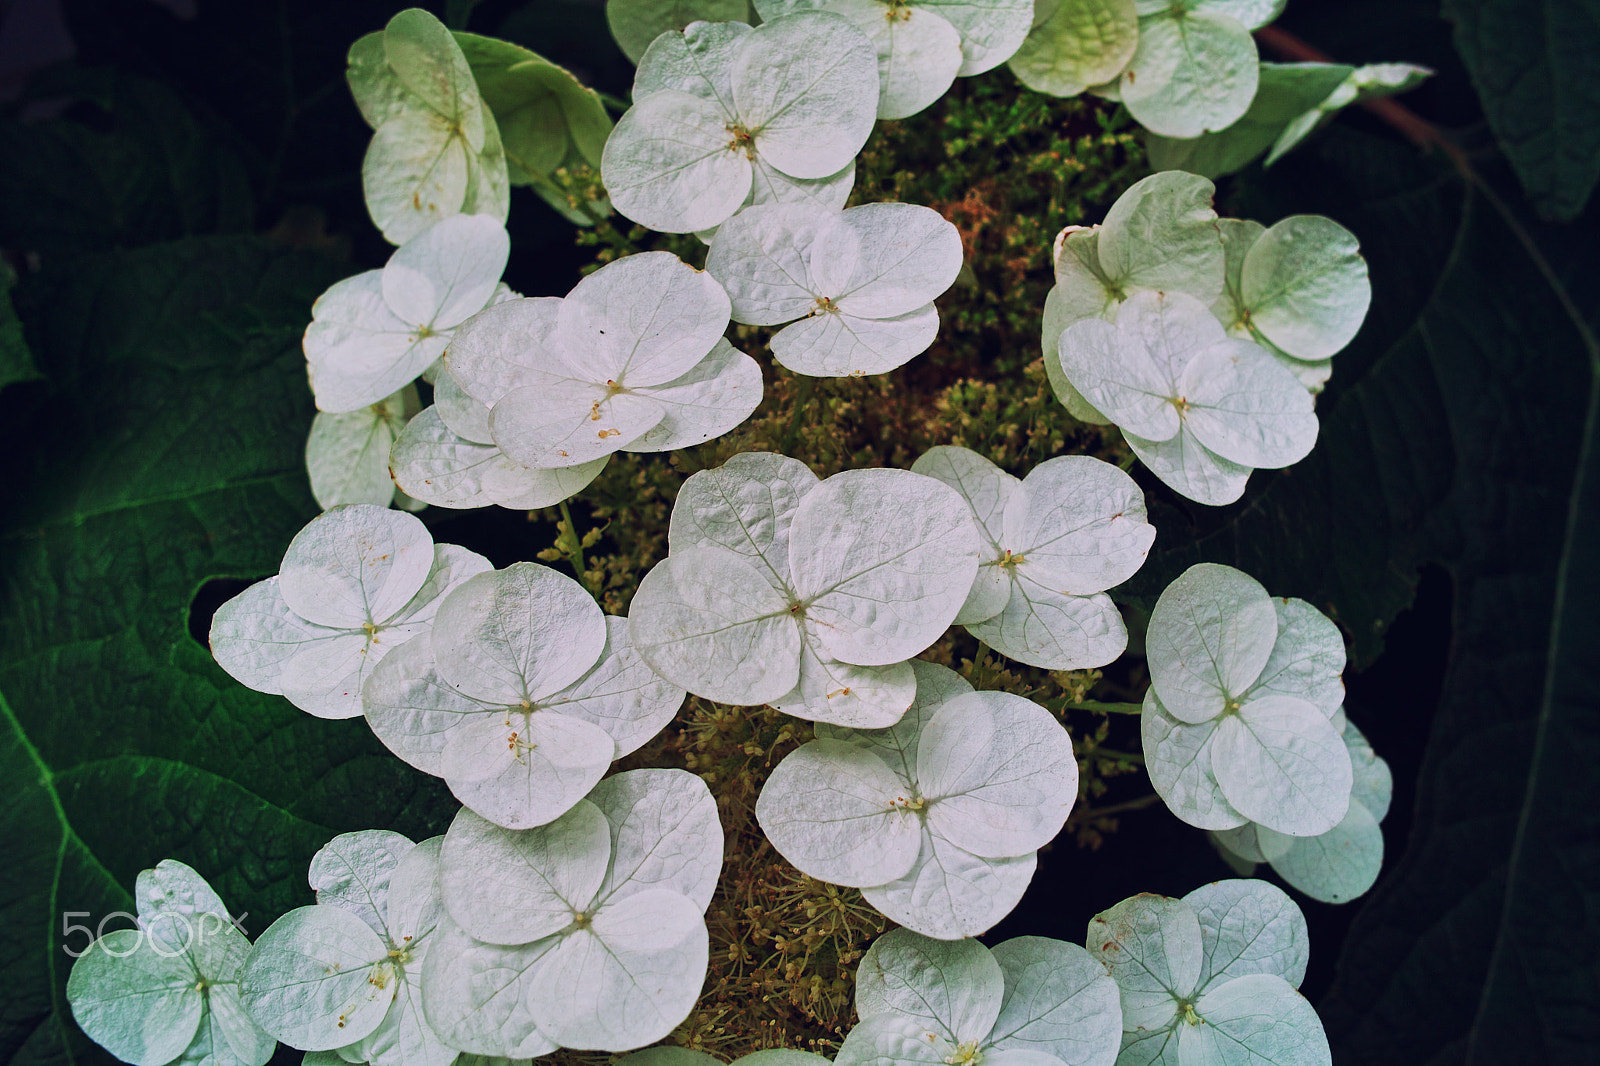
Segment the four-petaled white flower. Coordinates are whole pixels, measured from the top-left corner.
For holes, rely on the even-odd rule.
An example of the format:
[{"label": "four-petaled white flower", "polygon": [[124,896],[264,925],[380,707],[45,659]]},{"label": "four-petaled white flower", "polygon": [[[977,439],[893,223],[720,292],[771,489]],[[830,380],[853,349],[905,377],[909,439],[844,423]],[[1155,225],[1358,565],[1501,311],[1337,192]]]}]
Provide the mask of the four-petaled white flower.
[{"label": "four-petaled white flower", "polygon": [[320,411],[349,412],[377,403],[414,381],[442,355],[456,327],[494,301],[510,248],[504,228],[491,217],[462,214],[442,221],[397,248],[384,268],[365,272],[338,282],[315,301],[304,341],[313,392]]},{"label": "four-petaled white flower", "polygon": [[1146,520],[1143,494],[1131,478],[1115,466],[1087,456],[1061,456],[1038,465],[1023,480],[1006,473],[976,452],[955,446],[937,446],[920,457],[911,469],[936,478],[960,492],[971,508],[984,551],[977,579],[955,622],[1002,654],[1045,670],[1071,670],[1104,665],[1122,654],[1128,637],[1123,619],[1105,590],[1130,578],[1144,562],[1157,531]]},{"label": "four-petaled white flower", "polygon": [[1266,1062],[1288,1066],[1331,1066],[1332,1059],[1323,1026],[1312,1006],[1295,990],[1304,977],[1308,956],[1307,925],[1298,907],[1280,889],[1259,880],[1229,880],[1207,884],[1179,900],[1146,893],[1128,899],[1090,920],[1087,937],[1088,952],[1108,970],[1120,989],[1123,1036],[1119,1062],[1179,1066],[1246,1066]]},{"label": "four-petaled white flower", "polygon": [[861,960],[856,979],[856,1007],[860,1022],[847,1036],[836,1058],[837,1066],[1053,1066],[1111,1066],[1117,1057],[1122,1018],[1118,987],[1102,966],[1078,945],[1036,936],[1015,937],[990,949],[972,938],[942,943],[899,928],[879,937]]},{"label": "four-petaled white flower", "polygon": [[349,718],[362,714],[361,687],[382,656],[428,629],[445,593],[470,576],[492,569],[487,559],[456,545],[434,544],[426,527],[414,516],[369,504],[333,508],[312,521],[290,542],[278,575],[257,583],[223,604],[213,617],[209,644],[217,663],[233,677],[256,691],[285,695],[296,706],[322,718]]},{"label": "four-petaled white flower", "polygon": [[522,831],[503,829],[463,809],[446,835],[441,870],[447,916],[423,974],[428,1017],[447,1041],[469,1053],[519,1058],[545,1054],[561,1046],[591,1050],[627,1051],[661,1039],[686,1017],[699,996],[708,964],[708,935],[704,919],[722,865],[723,837],[715,802],[701,779],[680,769],[642,769],[612,776],[553,823]]},{"label": "four-petaled white flower", "polygon": [[666,252],[649,252],[621,258],[583,279],[565,299],[539,298],[509,300],[478,314],[458,330],[445,356],[446,369],[466,394],[490,409],[487,427],[495,445],[514,463],[537,469],[572,468],[596,462],[617,451],[666,451],[702,443],[733,429],[752,413],[763,395],[760,367],[724,340],[730,307],[727,295],[713,279]]},{"label": "four-petaled white flower", "polygon": [[1236,569],[1216,564],[1196,564],[1166,588],[1152,611],[1145,641],[1151,679],[1141,718],[1146,768],[1156,790],[1180,819],[1203,829],[1232,829],[1253,821],[1285,835],[1309,837],[1328,833],[1346,817],[1353,785],[1352,760],[1332,719],[1342,707],[1345,651],[1337,626],[1303,600],[1271,598],[1257,581]]},{"label": "four-petaled white flower", "polygon": [[412,765],[446,780],[457,797],[482,817],[507,828],[522,829],[550,822],[572,807],[597,784],[613,760],[638,748],[669,722],[686,694],[650,671],[631,646],[627,619],[606,616],[576,581],[537,563],[518,563],[505,570],[479,574],[456,586],[440,605],[431,632],[414,638],[380,663],[364,687],[365,714],[370,727],[389,748]]},{"label": "four-petaled white flower", "polygon": [[423,1014],[421,980],[424,959],[440,942],[439,836],[416,845],[400,834],[376,829],[337,835],[312,858],[307,879],[318,895],[316,904],[288,911],[262,933],[240,970],[241,996],[248,1011],[269,1033],[289,1046],[312,1052],[337,1050],[347,1062],[384,1066],[449,1066],[459,1052],[441,1041]]},{"label": "four-petaled white flower", "polygon": [[[602,154],[602,179],[617,211],[636,222],[663,232],[695,232],[718,226],[752,198],[778,200],[813,199],[840,207],[852,181],[854,160],[873,128],[878,100],[878,71],[873,45],[846,19],[826,11],[806,11],[773,19],[754,29],[739,23],[693,23],[681,34],[663,34],[647,51],[636,77],[633,106],[619,121]],[[823,179],[827,188],[783,188]]]},{"label": "four-petaled white flower", "polygon": [[818,723],[817,738],[788,755],[766,780],[755,807],[758,821],[775,848],[801,872],[821,880],[862,889],[864,898],[893,920],[926,936],[949,939],[980,935],[1007,914],[1020,899],[1033,875],[1037,850],[1058,834],[1077,796],[1078,770],[1068,733],[1046,710],[1024,698],[1003,692],[977,692],[949,668],[914,660],[917,696],[908,712],[890,728],[861,730]]},{"label": "four-petaled white flower", "polygon": [[668,537],[669,555],[645,576],[631,605],[631,632],[641,655],[661,676],[707,700],[744,705],[768,703],[799,717],[861,727],[888,726],[899,720],[915,696],[915,678],[907,661],[933,643],[953,620],[977,573],[977,543],[967,506],[957,493],[933,479],[901,469],[847,470],[821,482],[803,463],[780,455],[742,452],[717,469],[698,472],[684,483],[675,502]]},{"label": "four-petaled white flower", "polygon": [[888,372],[929,347],[937,336],[940,318],[932,302],[956,280],[964,257],[959,231],[935,211],[913,204],[874,202],[841,212],[809,204],[768,204],[743,209],[719,229],[707,257],[706,270],[729,292],[734,320],[755,325],[792,324],[774,334],[769,344],[776,361],[796,373],[814,376],[854,376]]},{"label": "four-petaled white flower", "polygon": [[162,1066],[179,1060],[187,1066],[263,1066],[272,1055],[276,1042],[246,1014],[239,997],[239,969],[251,946],[212,887],[186,864],[170,858],[140,873],[135,882],[138,928],[113,930],[98,938],[73,964],[65,992],[74,1018],[85,1034],[121,1060],[139,1066]]}]

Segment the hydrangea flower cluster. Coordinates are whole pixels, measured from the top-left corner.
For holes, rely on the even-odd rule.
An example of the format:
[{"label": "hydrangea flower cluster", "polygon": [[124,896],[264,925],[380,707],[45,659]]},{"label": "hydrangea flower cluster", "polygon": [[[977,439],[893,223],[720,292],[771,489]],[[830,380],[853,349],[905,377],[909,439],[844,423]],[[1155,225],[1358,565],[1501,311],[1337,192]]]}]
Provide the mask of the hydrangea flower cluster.
[{"label": "hydrangea flower cluster", "polygon": [[1142,712],[1143,745],[1149,778],[1174,814],[1191,825],[1212,830],[1234,829],[1252,822],[1287,836],[1316,837],[1333,829],[1345,819],[1354,782],[1351,758],[1341,737],[1345,649],[1336,625],[1302,599],[1272,599],[1258,582],[1232,567],[1197,563],[1166,588],[1152,611],[1146,641],[1151,681]]},{"label": "hydrangea flower cluster", "polygon": [[1035,868],[1037,850],[1057,835],[1077,797],[1078,768],[1067,732],[1046,710],[1029,700],[1003,692],[977,692],[953,670],[914,660],[917,697],[900,721],[886,728],[861,729],[818,723],[815,739],[784,757],[764,785],[755,808],[758,821],[775,848],[800,871],[824,881],[860,888],[865,899],[898,924],[931,938],[952,939],[980,935],[1011,911],[1026,890]]},{"label": "hydrangea flower cluster", "polygon": [[277,576],[258,582],[222,605],[213,617],[210,633],[211,654],[230,675],[254,690],[283,695],[300,708],[322,718],[350,718],[362,714],[362,686],[384,656],[430,628],[446,594],[470,577],[493,569],[487,559],[456,545],[434,543],[425,525],[412,515],[365,504],[335,507],[312,521],[290,543]]},{"label": "hydrangea flower cluster", "polygon": [[1127,630],[1120,614],[1104,590],[1129,579],[1147,557],[1156,531],[1146,520],[1143,495],[1125,471],[1088,456],[1061,456],[1038,465],[1023,480],[1006,473],[973,450],[952,446],[938,446],[921,456],[911,469],[947,483],[967,500],[983,546],[977,579],[954,621],[980,640],[1013,659],[1045,669],[1067,670],[1106,665],[1126,650]]},{"label": "hydrangea flower cluster", "polygon": [[1133,452],[1172,489],[1198,502],[1216,505],[1239,499],[1252,469],[1286,467],[1310,453],[1318,425],[1308,390],[1318,390],[1331,371],[1331,356],[1351,341],[1371,299],[1366,267],[1352,234],[1321,216],[1290,216],[1269,229],[1249,221],[1218,219],[1210,203],[1215,189],[1206,178],[1166,171],[1144,179],[1121,196],[1098,227],[1069,227],[1056,238],[1056,284],[1047,298],[1042,335],[1047,373],[1059,398],[1080,420],[1118,425]]},{"label": "hydrangea flower cluster", "polygon": [[1116,1061],[1123,1013],[1117,981],[1081,946],[1036,936],[1016,937],[989,949],[974,939],[939,942],[906,930],[893,930],[878,939],[863,958],[857,972],[856,1006],[860,1021],[845,1039],[835,1060],[839,1066],[878,1064],[919,1066],[990,1061],[1038,1066],[1111,1066]]},{"label": "hydrangea flower cluster", "polygon": [[669,555],[643,578],[631,606],[634,645],[653,670],[691,693],[719,702],[742,705],[769,703],[796,717],[866,728],[894,725],[912,704],[917,685],[909,660],[935,641],[955,617],[976,575],[979,554],[966,505],[957,493],[932,478],[899,469],[848,470],[822,481],[799,461],[765,453],[742,453],[715,470],[701,471],[685,481],[674,505],[668,539]]},{"label": "hydrangea flower cluster", "polygon": [[1162,1063],[1166,1066],[1245,1066],[1262,1061],[1294,1066],[1331,1066],[1332,1058],[1322,1024],[1312,1006],[1296,990],[1305,973],[1309,952],[1305,916],[1281,890],[1257,879],[1213,882],[1178,900],[1150,894],[1137,895],[1096,916],[1088,926],[1087,951],[1107,969],[1119,988],[1123,1030],[1118,1065]]},{"label": "hydrangea flower cluster", "polygon": [[218,895],[196,871],[178,860],[167,859],[137,875],[135,892],[138,926],[104,933],[74,963],[65,991],[74,1016],[84,1033],[118,1058],[138,1066],[161,1066],[180,1061],[191,1066],[263,1066],[271,1056],[276,1042],[244,1010],[240,996],[240,967],[251,947]]}]

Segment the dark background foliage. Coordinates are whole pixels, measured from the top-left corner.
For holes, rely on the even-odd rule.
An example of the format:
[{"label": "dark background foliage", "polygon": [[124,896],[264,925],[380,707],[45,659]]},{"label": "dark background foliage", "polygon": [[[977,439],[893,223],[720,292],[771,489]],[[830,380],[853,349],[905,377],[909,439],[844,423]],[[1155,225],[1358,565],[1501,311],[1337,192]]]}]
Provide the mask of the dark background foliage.
[{"label": "dark background foliage", "polygon": [[[44,3],[13,0],[0,52],[15,67],[68,41],[72,59],[11,80],[0,124],[0,445],[11,458],[0,538],[0,1054],[15,1065],[108,1060],[75,1029],[65,1008],[64,912],[89,925],[129,905],[136,871],[170,855],[202,867],[253,933],[306,897],[304,862],[333,833],[381,824],[418,835],[439,830],[454,803],[350,723],[324,723],[229,681],[192,636],[233,585],[272,572],[289,537],[314,513],[299,455],[312,412],[298,347],[311,300],[336,277],[380,264],[388,253],[362,206],[358,170],[368,136],[342,82],[345,48],[403,4],[373,0],[65,0],[55,34]],[[1428,0],[1293,1],[1280,26],[1343,62],[1414,60],[1439,74],[1403,101],[1456,147],[1425,152],[1375,115],[1353,111],[1270,171],[1253,168],[1219,186],[1224,212],[1269,220],[1297,212],[1327,213],[1357,232],[1372,268],[1374,307],[1319,405],[1323,435],[1313,456],[1282,475],[1258,475],[1242,503],[1222,510],[1162,505],[1156,554],[1128,593],[1144,603],[1193,560],[1227,561],[1330,612],[1352,640],[1349,711],[1397,771],[1383,878],[1364,900],[1339,908],[1304,902],[1314,933],[1307,993],[1320,1007],[1339,1063],[1591,1063],[1600,1022],[1600,515],[1594,463],[1600,234],[1586,203],[1600,165],[1600,90],[1587,65],[1600,43],[1600,3]],[[1078,940],[1091,914],[1138,890],[1178,894],[1228,873],[1200,834],[1155,811],[1129,820],[1096,852],[1054,847],[1023,904],[989,939],[1027,932]],[[470,28],[524,43],[621,97],[632,75],[590,0],[489,0],[472,10]],[[513,208],[510,285],[527,293],[564,293],[590,256],[555,213],[521,192]],[[451,535],[510,563],[516,541],[461,521]]]}]

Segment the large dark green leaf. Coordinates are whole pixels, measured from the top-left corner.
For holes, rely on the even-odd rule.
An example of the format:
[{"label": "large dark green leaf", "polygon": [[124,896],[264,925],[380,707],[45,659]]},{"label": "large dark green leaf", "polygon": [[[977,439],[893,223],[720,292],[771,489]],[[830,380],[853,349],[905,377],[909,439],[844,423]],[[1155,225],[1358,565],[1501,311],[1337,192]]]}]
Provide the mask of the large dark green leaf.
[{"label": "large dark green leaf", "polygon": [[1600,49],[1600,0],[1445,0],[1442,11],[1455,25],[1455,44],[1470,70],[1490,124],[1532,200],[1544,215],[1570,220],[1582,210],[1600,173],[1600,80],[1595,77],[1594,57]]},{"label": "large dark green leaf", "polygon": [[23,335],[21,323],[14,309],[11,293],[17,278],[8,264],[0,259],[0,388],[13,383],[37,379],[39,375]]},{"label": "large dark green leaf", "polygon": [[83,946],[81,933],[62,940],[64,912],[92,928],[111,912],[127,909],[136,872],[172,856],[206,875],[252,934],[310,895],[303,879],[310,854],[336,832],[383,825],[419,835],[438,830],[452,805],[437,783],[413,773],[380,746],[361,721],[318,721],[277,698],[248,691],[224,674],[187,630],[195,591],[213,577],[255,578],[274,571],[286,543],[314,512],[299,452],[312,411],[298,342],[312,299],[341,272],[337,264],[245,238],[212,238],[81,259],[69,277],[24,286],[21,313],[54,392],[44,407],[5,406],[1,424],[15,464],[0,542],[0,832],[8,847],[0,873],[0,1060],[19,1064],[108,1059],[75,1029],[62,996],[71,960],[63,948]]}]

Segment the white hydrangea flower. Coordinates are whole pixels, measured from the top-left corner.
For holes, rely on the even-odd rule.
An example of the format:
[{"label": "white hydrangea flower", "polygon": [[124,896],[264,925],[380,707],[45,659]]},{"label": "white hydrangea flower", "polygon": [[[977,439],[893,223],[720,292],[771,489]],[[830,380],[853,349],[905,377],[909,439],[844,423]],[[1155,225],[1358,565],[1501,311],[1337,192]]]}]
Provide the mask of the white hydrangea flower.
[{"label": "white hydrangea flower", "polygon": [[364,688],[365,715],[376,736],[407,763],[446,780],[457,798],[487,820],[516,830],[547,823],[565,812],[596,785],[612,762],[650,740],[673,716],[686,694],[652,672],[631,646],[627,619],[606,616],[576,581],[546,567],[526,562],[463,581],[442,601],[431,632],[411,640],[377,666]]},{"label": "white hydrangea flower", "polygon": [[306,463],[314,498],[324,509],[346,504],[368,504],[386,507],[396,500],[396,485],[390,473],[390,454],[393,443],[420,409],[416,388],[408,384],[404,389],[369,406],[348,413],[318,412],[314,418],[305,449]]},{"label": "white hydrangea flower", "polygon": [[644,769],[611,776],[560,818],[544,826],[517,832],[496,826],[465,809],[445,836],[442,880],[447,918],[423,974],[428,1017],[450,1044],[473,1054],[526,1058],[564,1047],[625,1052],[663,1038],[688,1015],[700,993],[708,961],[708,935],[703,916],[714,891],[722,862],[723,838],[714,800],[700,778],[679,769]]},{"label": "white hydrangea flower", "polygon": [[880,82],[877,118],[897,120],[917,113],[941,98],[957,77],[983,73],[1006,61],[1019,49],[1033,22],[1033,0],[754,0],[761,18],[769,20],[798,11],[819,10],[834,12],[846,18],[871,40],[876,53]]},{"label": "white hydrangea flower", "polygon": [[1020,82],[1036,91],[1063,97],[1076,96],[1089,87],[1109,82],[1122,72],[1135,53],[1139,37],[1138,18],[1135,0],[1035,0],[1033,25],[1026,39],[1007,63]]},{"label": "white hydrangea flower", "polygon": [[713,22],[747,20],[751,11],[750,0],[606,0],[606,19],[614,39],[630,61],[639,64],[651,44],[664,33],[683,30],[692,23],[701,20]]},{"label": "white hydrangea flower", "polygon": [[1365,893],[1375,882],[1382,866],[1384,843],[1380,824],[1389,810],[1393,780],[1387,762],[1377,755],[1355,725],[1346,720],[1341,733],[1353,766],[1353,783],[1348,812],[1338,825],[1326,833],[1312,837],[1292,837],[1253,823],[1231,830],[1212,831],[1211,836],[1226,858],[1244,865],[1246,874],[1258,863],[1268,863],[1289,885],[1325,903],[1345,903]]},{"label": "white hydrangea flower", "polygon": [[240,970],[241,998],[253,1018],[284,1044],[307,1051],[337,1051],[344,1061],[382,1066],[451,1066],[459,1051],[442,1043],[423,1013],[421,979],[424,959],[439,947],[441,913],[439,858],[442,836],[416,844],[398,833],[373,830],[337,835],[313,857],[307,878],[317,894],[317,904],[293,909],[271,924],[258,940]]},{"label": "white hydrangea flower", "polygon": [[981,934],[1011,911],[1031,881],[1038,849],[1058,834],[1077,797],[1078,771],[1069,734],[1047,711],[1030,701],[1004,692],[977,692],[949,668],[913,660],[917,695],[909,710],[890,728],[859,730],[819,723],[815,738],[784,758],[765,782],[756,805],[757,820],[777,851],[801,872],[824,881],[862,889],[864,898],[892,920],[927,936],[950,940]]},{"label": "white hydrangea flower", "polygon": [[348,55],[347,81],[362,115],[375,132],[363,162],[362,176],[366,204],[373,220],[390,243],[403,244],[441,220],[459,214],[482,214],[504,223],[509,209],[509,180],[506,159],[494,115],[481,99],[467,60],[452,34],[436,17],[417,7],[396,13],[383,31],[366,35],[353,44]]},{"label": "white hydrangea flower", "polygon": [[501,223],[482,215],[457,215],[427,229],[398,248],[382,270],[369,271],[338,282],[315,301],[304,341],[312,387],[320,411],[349,412],[377,403],[411,383],[441,357],[456,327],[493,302],[509,252],[509,241]]},{"label": "white hydrangea flower", "polygon": [[1309,951],[1306,923],[1298,907],[1280,889],[1258,880],[1232,880],[1210,883],[1179,899],[1141,893],[1096,916],[1088,926],[1088,953],[1104,966],[1120,988],[1123,1032],[1119,1065],[1156,1064],[1163,1066],[1254,1066],[1265,1061],[1284,1066],[1331,1066],[1331,1055],[1322,1023],[1311,1005],[1295,990],[1304,977]]},{"label": "white hydrangea flower", "polygon": [[139,1066],[161,1066],[180,1061],[188,1066],[263,1066],[272,1055],[276,1042],[247,1015],[240,1002],[238,971],[251,946],[216,893],[194,869],[169,858],[137,875],[135,890],[138,928],[114,930],[98,938],[73,964],[65,992],[74,1019],[86,1035],[122,1061]]},{"label": "white hydrangea flower", "polygon": [[769,344],[776,361],[796,373],[814,376],[853,376],[888,372],[928,348],[937,336],[939,320],[933,301],[955,282],[964,259],[958,229],[930,208],[901,203],[873,203],[840,212],[809,204],[769,204],[745,208],[720,227],[707,256],[706,269],[730,295],[734,321],[757,325],[792,324],[774,334]]},{"label": "white hydrangea flower", "polygon": [[936,446],[920,457],[911,469],[949,484],[968,501],[983,548],[978,576],[955,622],[1003,655],[1043,669],[1070,670],[1106,665],[1126,650],[1127,632],[1122,617],[1105,590],[1131,578],[1147,557],[1157,531],[1147,522],[1143,495],[1129,475],[1112,465],[1088,456],[1060,456],[1036,466],[1023,480],[1006,473],[978,453],[956,446]]},{"label": "white hydrangea flower", "polygon": [[486,558],[453,544],[434,544],[426,527],[415,516],[371,505],[336,506],[311,522],[290,542],[278,575],[258,582],[222,605],[212,619],[210,651],[223,669],[252,690],[283,695],[298,707],[322,718],[347,718],[361,715],[361,687],[375,665],[390,651],[428,629],[444,595],[467,577],[493,568]]},{"label": "white hydrangea flower", "polygon": [[1154,133],[1168,137],[1189,138],[1230,126],[1246,113],[1257,92],[1259,73],[1258,53],[1251,32],[1272,21],[1282,10],[1284,0],[1136,0],[1139,17],[1137,48],[1125,68],[1113,82],[1095,89],[1124,103],[1137,122]]},{"label": "white hydrangea flower", "polygon": [[1150,616],[1146,645],[1151,681],[1141,718],[1146,769],[1156,790],[1179,819],[1203,829],[1230,830],[1254,821],[1285,835],[1311,837],[1329,832],[1346,817],[1353,784],[1352,760],[1332,720],[1342,707],[1345,651],[1337,626],[1304,600],[1271,598],[1256,580],[1233,568],[1209,563],[1192,566],[1163,592]]},{"label": "white hydrangea flower", "polygon": [[1252,468],[1284,468],[1307,456],[1315,443],[1319,427],[1311,395],[1300,381],[1256,343],[1227,336],[1221,324],[1200,300],[1183,293],[1140,292],[1122,304],[1114,324],[1098,319],[1081,319],[1061,333],[1060,361],[1069,379],[1089,403],[1120,427],[1130,447],[1151,471],[1179,493],[1202,504],[1221,505],[1240,498]]},{"label": "white hydrangea flower", "polygon": [[[602,154],[602,179],[616,209],[637,223],[662,232],[696,232],[719,226],[766,184],[774,199],[842,200],[837,190],[873,127],[878,100],[877,62],[872,45],[849,20],[826,11],[806,11],[769,20],[753,30],[739,23],[693,23],[681,34],[664,34],[647,50],[636,79],[634,105],[619,121]],[[822,192],[784,191],[781,186],[827,179],[831,189]]]},{"label": "white hydrangea flower", "polygon": [[940,942],[897,928],[877,939],[860,962],[856,979],[856,1006],[860,1022],[847,1036],[836,1058],[836,1066],[941,1066],[945,1064],[990,1062],[1018,1066],[1113,1066],[1123,1022],[1118,985],[1095,959],[1078,945],[1036,936],[1015,937],[989,949],[974,939]]},{"label": "white hydrangea flower", "polygon": [[909,660],[938,638],[953,620],[976,575],[978,555],[970,514],[960,495],[934,479],[900,469],[847,470],[822,482],[798,460],[766,453],[742,453],[718,468],[693,474],[678,492],[669,529],[669,555],[642,580],[631,606],[632,636],[641,655],[661,676],[704,698],[739,705],[768,703],[799,717],[869,728],[891,725],[905,713],[916,692]]},{"label": "white hydrangea flower", "polygon": [[495,445],[516,465],[542,470],[579,467],[602,460],[615,451],[666,451],[702,443],[733,429],[753,412],[763,395],[760,366],[723,339],[731,308],[725,291],[709,276],[665,252],[647,252],[618,259],[580,281],[566,298],[512,299],[478,314],[456,332],[445,358],[449,374],[467,395],[489,409],[487,429]]}]

